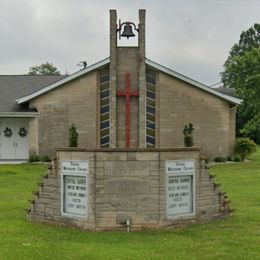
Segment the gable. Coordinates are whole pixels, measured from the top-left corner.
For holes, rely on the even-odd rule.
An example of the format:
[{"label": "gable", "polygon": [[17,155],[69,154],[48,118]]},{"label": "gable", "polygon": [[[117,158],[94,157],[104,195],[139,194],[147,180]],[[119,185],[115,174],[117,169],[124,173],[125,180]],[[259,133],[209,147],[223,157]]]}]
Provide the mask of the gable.
[{"label": "gable", "polygon": [[146,59],[146,64],[152,68],[159,71],[167,74],[184,82],[187,83],[192,86],[207,92],[218,97],[227,101],[233,104],[237,105],[241,104],[242,100],[232,96],[222,93],[203,84],[199,82],[185,76],[168,68],[163,66],[148,59]]},{"label": "gable", "polygon": [[[230,95],[221,92],[207,86],[201,83],[183,75],[179,73],[161,65],[146,58],[145,64],[155,70],[163,72],[171,76],[191,85],[206,92],[207,92],[232,104],[237,105],[241,104],[242,100]],[[96,69],[99,69],[104,66],[110,64],[110,57],[100,61],[82,70],[68,76],[62,79],[36,91],[28,95],[20,97],[16,100],[18,104],[22,104],[34,98],[47,92],[57,88],[64,84],[84,75]]]},{"label": "gable", "polygon": [[73,80],[83,76],[92,71],[96,69],[98,69],[108,64],[109,64],[110,59],[108,58],[107,58],[88,67],[84,69],[70,75],[65,78],[61,79],[61,80],[49,85],[44,88],[41,89],[26,96],[21,97],[16,100],[18,104],[22,104],[28,101],[41,95],[57,88]]}]

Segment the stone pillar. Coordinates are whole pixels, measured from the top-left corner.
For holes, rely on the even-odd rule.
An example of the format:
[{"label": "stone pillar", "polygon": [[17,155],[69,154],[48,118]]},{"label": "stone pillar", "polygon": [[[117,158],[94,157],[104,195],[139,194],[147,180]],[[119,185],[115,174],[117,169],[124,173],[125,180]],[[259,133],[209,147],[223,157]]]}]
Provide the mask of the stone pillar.
[{"label": "stone pillar", "polygon": [[145,10],[140,8],[139,13],[139,32],[138,36],[139,36],[138,42],[139,48],[139,97],[139,148],[143,148],[146,147],[146,139],[145,141],[146,133],[146,109],[145,104],[146,104],[145,100],[146,96],[146,77],[145,56]]},{"label": "stone pillar", "polygon": [[109,70],[110,78],[109,84],[110,94],[110,148],[114,148],[117,146],[116,141],[116,86],[117,78],[116,80],[117,61],[116,57],[117,49],[117,15],[116,10],[110,10],[110,72]]}]

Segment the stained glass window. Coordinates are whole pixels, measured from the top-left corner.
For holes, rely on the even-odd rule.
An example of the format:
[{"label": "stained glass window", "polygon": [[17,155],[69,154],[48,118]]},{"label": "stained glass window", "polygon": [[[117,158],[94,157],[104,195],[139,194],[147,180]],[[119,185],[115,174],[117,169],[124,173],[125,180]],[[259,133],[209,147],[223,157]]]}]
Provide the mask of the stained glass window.
[{"label": "stained glass window", "polygon": [[156,110],[155,105],[155,97],[156,99],[155,92],[156,81],[155,72],[150,70],[147,70],[146,75],[146,147],[155,147],[155,127],[156,129],[155,120],[155,114]]},{"label": "stained glass window", "polygon": [[109,103],[109,98],[110,94],[109,87],[109,77],[108,70],[103,70],[105,71],[101,71],[100,80],[100,145],[102,148],[107,147],[109,147],[109,125],[110,127],[109,118],[109,108],[110,110]]}]

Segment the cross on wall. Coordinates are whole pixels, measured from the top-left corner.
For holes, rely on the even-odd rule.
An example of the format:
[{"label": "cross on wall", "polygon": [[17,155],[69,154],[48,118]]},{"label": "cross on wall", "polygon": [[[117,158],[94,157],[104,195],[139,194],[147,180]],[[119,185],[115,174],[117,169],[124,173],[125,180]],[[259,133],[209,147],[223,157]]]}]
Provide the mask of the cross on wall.
[{"label": "cross on wall", "polygon": [[125,97],[125,137],[125,144],[126,148],[130,148],[130,127],[131,129],[130,122],[130,107],[131,109],[130,103],[131,97],[139,97],[139,93],[140,92],[136,91],[131,92],[130,77],[130,73],[126,73],[125,76],[125,90],[123,91],[117,91],[117,94],[115,94],[119,97]]}]

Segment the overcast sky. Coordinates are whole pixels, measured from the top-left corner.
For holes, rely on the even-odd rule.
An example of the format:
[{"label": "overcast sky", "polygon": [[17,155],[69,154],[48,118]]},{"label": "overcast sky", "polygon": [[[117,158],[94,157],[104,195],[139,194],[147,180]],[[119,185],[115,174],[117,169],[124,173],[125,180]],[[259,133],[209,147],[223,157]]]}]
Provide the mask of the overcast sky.
[{"label": "overcast sky", "polygon": [[78,70],[77,63],[82,60],[86,60],[89,65],[109,56],[109,9],[116,9],[118,18],[122,21],[131,21],[138,24],[138,9],[146,9],[146,56],[150,59],[205,84],[211,85],[220,81],[219,73],[223,70],[222,66],[228,56],[229,51],[233,44],[239,40],[240,33],[253,25],[260,22],[260,1],[246,0],[242,1],[236,0],[206,0],[202,1],[194,0],[126,1],[84,0],[0,0],[0,74],[26,74],[30,66],[37,65],[47,61],[51,62],[63,73],[72,73]]}]

